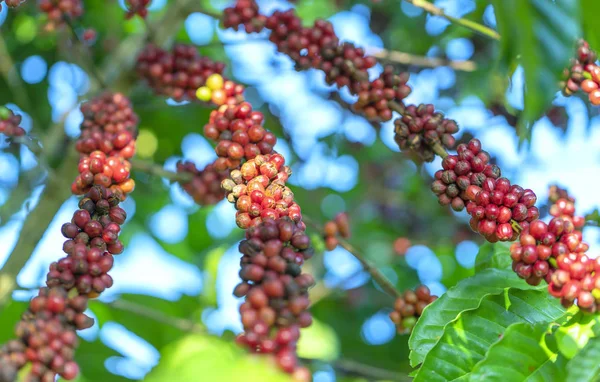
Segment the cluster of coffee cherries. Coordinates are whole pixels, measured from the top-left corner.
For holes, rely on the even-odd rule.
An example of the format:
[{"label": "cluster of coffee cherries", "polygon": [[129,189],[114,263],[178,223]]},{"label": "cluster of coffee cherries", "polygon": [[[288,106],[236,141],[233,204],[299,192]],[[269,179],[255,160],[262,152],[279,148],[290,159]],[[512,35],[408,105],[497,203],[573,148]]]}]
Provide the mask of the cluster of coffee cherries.
[{"label": "cluster of coffee cherries", "polygon": [[0,134],[3,134],[8,137],[17,137],[22,136],[26,134],[25,130],[19,126],[22,119],[20,115],[14,114],[14,112],[6,107],[0,106]]},{"label": "cluster of coffee cherries", "polygon": [[263,126],[264,116],[261,112],[253,111],[252,106],[246,102],[233,105],[223,105],[211,112],[209,121],[204,127],[204,133],[206,137],[218,143],[215,150],[219,158],[215,162],[216,170],[234,169],[239,167],[243,159],[252,159],[259,155],[267,155],[271,154],[276,143],[276,138],[274,134],[266,130]]},{"label": "cluster of coffee cherries", "polygon": [[344,238],[349,238],[351,233],[349,221],[347,213],[341,212],[336,215],[332,221],[326,222],[323,228],[323,237],[325,242],[325,246],[327,250],[331,251],[335,249],[339,244],[338,235]]},{"label": "cluster of coffee cherries", "polygon": [[198,205],[213,205],[224,199],[225,193],[221,187],[221,182],[228,177],[228,171],[217,171],[213,164],[209,164],[202,170],[198,170],[194,163],[190,162],[177,162],[177,173],[189,173],[192,177],[189,182],[180,182],[181,185],[185,192],[189,194]]},{"label": "cluster of coffee cherries", "polygon": [[136,14],[143,18],[147,16],[148,11],[148,7],[150,4],[151,0],[128,0],[125,2],[127,9],[126,14],[126,18],[129,19],[135,16]]},{"label": "cluster of coffee cherries", "polygon": [[[556,204],[559,199],[563,199],[569,202],[573,203],[573,209],[574,207],[575,199],[569,194],[568,190],[564,189],[557,185],[552,185],[549,187],[548,198],[550,207]],[[555,216],[557,215],[552,215]]]},{"label": "cluster of coffee cherries", "polygon": [[133,191],[135,184],[134,180],[130,178],[131,165],[127,160],[120,156],[108,156],[103,152],[98,150],[80,158],[78,168],[79,174],[71,185],[71,190],[74,195],[82,195],[89,191],[94,185],[98,185],[109,188],[113,191],[119,190],[125,195]]},{"label": "cluster of coffee cherries", "polygon": [[12,382],[17,380],[17,372],[30,361],[31,367],[26,381],[33,381],[48,382],[55,381],[57,374],[68,381],[75,378],[79,372],[79,367],[74,361],[74,353],[78,340],[75,330],[90,328],[94,321],[83,313],[87,307],[87,298],[80,296],[69,298],[66,291],[62,288],[45,288],[40,289],[38,295],[31,300],[29,310],[24,313],[16,328],[16,334],[19,339],[10,341],[0,348],[0,382]]},{"label": "cluster of coffee cherries", "polygon": [[414,291],[410,290],[405,291],[401,297],[397,298],[394,305],[394,309],[389,315],[391,320],[396,326],[398,334],[403,334],[410,333],[421,315],[426,306],[427,306],[437,299],[437,296],[431,295],[429,288],[424,285],[419,285]]},{"label": "cluster of coffee cherries", "polygon": [[285,11],[276,11],[267,17],[259,13],[259,8],[254,0],[238,0],[232,7],[225,9],[222,22],[224,27],[237,29],[242,24],[247,32],[259,32],[266,28],[271,31],[269,38],[276,46],[279,52],[286,54],[296,63],[297,69],[302,70],[312,68],[324,71],[326,83],[340,88],[347,87],[352,94],[358,95],[358,102],[353,106],[355,111],[360,112],[371,121],[387,121],[392,119],[392,110],[402,109],[402,100],[411,92],[407,84],[408,74],[396,75],[391,67],[386,67],[379,77],[373,81],[369,81],[368,69],[374,67],[377,62],[374,57],[365,55],[364,50],[348,42],[341,43],[335,34],[332,24],[324,20],[316,20],[312,27],[303,27],[302,22],[293,9]]},{"label": "cluster of coffee cherries", "polygon": [[146,46],[137,58],[136,69],[140,77],[144,79],[156,93],[172,98],[177,101],[190,100],[195,100],[197,89],[205,85],[208,78],[213,74],[222,74],[225,66],[222,62],[215,62],[208,58],[200,56],[196,47],[190,45],[178,44],[169,52],[151,44]]},{"label": "cluster of coffee cherries", "polygon": [[[94,175],[70,222],[63,225],[61,231],[67,239],[62,246],[66,256],[50,265],[45,288],[41,289],[38,296],[31,300],[28,312],[24,314],[16,330],[17,340],[11,341],[0,350],[1,382],[15,380],[15,373],[27,363],[32,363],[26,381],[54,381],[57,375],[67,379],[74,379],[78,373],[78,366],[72,361],[76,342],[75,331],[91,327],[94,320],[84,314],[89,299],[96,297],[103,291],[112,286],[113,281],[108,272],[113,267],[114,256],[123,252],[123,245],[118,237],[127,215],[118,204],[126,198],[122,182],[116,183],[122,175],[105,175],[106,167],[114,168],[107,162],[113,157],[126,168],[128,177],[129,165],[125,157],[118,156],[122,151],[117,152],[117,156],[107,157],[103,151],[88,153],[87,149],[81,149],[80,178],[89,172]],[[90,105],[102,104],[107,97],[103,95],[90,101]],[[86,117],[81,130],[91,128]],[[107,122],[107,129],[114,133],[114,124]],[[132,142],[131,156],[135,147]],[[82,162],[86,164],[83,172]]]},{"label": "cluster of coffee cherries", "polygon": [[83,14],[83,2],[80,0],[40,0],[38,4],[41,11],[47,14],[48,20],[45,26],[45,30],[51,31],[64,24],[64,19],[70,20],[80,18]]},{"label": "cluster of coffee cherries", "polygon": [[67,239],[63,245],[63,251],[68,255],[50,265],[50,270],[47,275],[47,286],[61,286],[67,290],[76,288],[80,295],[85,295],[91,298],[96,297],[106,289],[112,287],[113,281],[108,272],[112,267],[114,262],[113,256],[122,253],[124,244],[118,239],[121,228],[126,218],[126,213],[118,204],[122,199],[121,194],[113,194],[110,189],[100,186],[94,186],[79,203],[80,209],[75,212],[70,223],[65,223],[62,227],[61,232]]},{"label": "cluster of coffee cherries", "polygon": [[278,153],[267,155],[259,155],[246,161],[239,170],[232,170],[229,178],[222,181],[222,187],[226,192],[227,200],[236,205],[236,224],[243,229],[258,225],[263,220],[267,218],[276,219],[287,216],[294,222],[304,227],[300,207],[294,200],[294,193],[285,185],[291,173],[291,169],[285,165],[285,159]]},{"label": "cluster of coffee cherries", "polygon": [[466,205],[467,211],[471,216],[470,225],[473,230],[480,233],[490,242],[515,240],[518,236],[520,231],[539,217],[539,212],[535,204],[537,197],[533,191],[517,185],[512,185],[508,179],[502,178],[500,169],[495,165],[489,164],[489,154],[481,149],[481,144],[479,140],[473,139],[467,144],[462,144],[457,147],[457,155],[448,155],[442,162],[443,169],[436,172],[432,188],[443,205],[451,204],[454,210],[459,211]]},{"label": "cluster of coffee cherries", "polygon": [[218,73],[213,73],[207,79],[205,85],[197,89],[196,94],[197,99],[203,102],[211,102],[218,106],[226,104],[231,105],[236,105],[243,101],[244,86],[225,79]]},{"label": "cluster of coffee cherries", "polygon": [[574,202],[567,199],[560,198],[550,208],[553,219],[547,224],[539,220],[532,222],[526,230],[521,234],[520,241],[511,246],[510,251],[513,262],[513,268],[517,274],[531,284],[536,285],[542,280],[547,281],[549,293],[554,296],[561,299],[561,303],[567,308],[576,302],[580,309],[592,313],[596,312],[600,303],[600,258],[592,259],[585,254],[589,248],[588,244],[582,242],[582,234],[581,229],[584,224],[584,218],[575,216]]},{"label": "cluster of coffee cherries", "polygon": [[565,69],[564,75],[565,81],[563,87],[563,94],[567,96],[571,95],[580,89],[587,93],[590,101],[594,105],[600,105],[600,67],[596,64],[597,54],[590,47],[587,41],[579,40],[575,58],[571,59],[571,64],[570,68]]},{"label": "cluster of coffee cherries", "polygon": [[310,371],[297,365],[296,346],[300,333],[300,328],[311,326],[312,318],[308,310],[310,303],[307,289],[314,285],[313,276],[301,273],[301,265],[313,255],[309,237],[304,233],[304,228],[286,217],[276,219],[266,218],[259,224],[247,230],[245,239],[240,243],[239,248],[242,254],[240,275],[242,282],[234,289],[234,296],[245,297],[245,301],[240,307],[241,319],[245,332],[238,337],[238,343],[257,353],[273,354],[278,365],[285,371],[293,374],[296,380],[310,381]]},{"label": "cluster of coffee cherries", "polygon": [[406,150],[417,155],[423,161],[431,162],[435,158],[434,145],[441,145],[446,149],[453,149],[455,142],[453,134],[457,133],[459,129],[457,123],[453,120],[445,118],[441,112],[436,112],[434,106],[430,104],[422,104],[418,106],[412,105],[407,106],[401,116],[394,121],[395,129],[395,140],[401,150]]},{"label": "cluster of coffee cherries", "polygon": [[80,108],[84,118],[81,127],[81,135],[76,143],[76,148],[80,153],[88,155],[97,150],[101,151],[108,156],[118,156],[127,159],[133,156],[135,149],[135,139],[137,132],[138,117],[134,112],[127,97],[120,93],[105,92],[100,96],[82,104]]},{"label": "cluster of coffee cherries", "polygon": [[81,126],[82,131],[75,148],[82,154],[78,167],[79,173],[71,187],[73,194],[82,195],[89,191],[93,185],[98,185],[115,190],[119,189],[124,195],[133,191],[135,184],[134,180],[130,178],[130,163],[126,160],[132,157],[135,151],[135,138],[137,134],[137,128],[138,118],[133,111],[129,100],[120,93],[105,93],[100,96],[81,105],[81,109],[84,119]]}]

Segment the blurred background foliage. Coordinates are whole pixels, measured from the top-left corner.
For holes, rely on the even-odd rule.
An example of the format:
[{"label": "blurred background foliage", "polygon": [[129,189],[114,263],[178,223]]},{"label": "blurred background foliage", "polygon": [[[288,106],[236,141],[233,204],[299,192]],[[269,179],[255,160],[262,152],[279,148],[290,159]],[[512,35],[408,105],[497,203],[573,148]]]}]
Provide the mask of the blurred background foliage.
[{"label": "blurred background foliage", "polygon": [[[43,281],[48,264],[59,256],[62,240],[59,228],[77,206],[68,190],[77,161],[68,148],[82,118],[77,105],[99,91],[99,85],[88,69],[94,64],[111,87],[130,96],[141,119],[138,158],[174,170],[177,159],[191,159],[201,168],[215,158],[210,144],[200,134],[211,110],[153,96],[131,69],[147,32],[163,47],[178,42],[197,44],[200,53],[228,63],[227,75],[247,85],[247,98],[267,115],[266,126],[280,138],[277,148],[290,162],[295,174],[290,180],[304,215],[321,224],[344,210],[350,215],[353,235],[350,241],[402,291],[424,282],[437,295],[474,273],[475,257],[483,240],[469,230],[467,216],[440,207],[428,187],[440,161],[418,166],[398,151],[393,139],[393,124],[374,126],[340,106],[354,98],[325,84],[319,71],[295,72],[289,59],[278,54],[265,36],[222,30],[215,19],[201,13],[202,9],[218,12],[231,2],[218,0],[153,0],[147,25],[140,19],[124,20],[123,1],[85,0],[85,16],[74,25],[78,34],[91,27],[97,31],[97,41],[91,47],[91,57],[75,43],[69,29],[44,30],[45,21],[32,0],[17,9],[0,11],[0,102],[24,116],[23,127],[43,144],[44,155],[35,157],[28,148],[5,144],[0,155],[0,265],[0,343],[12,337],[13,328],[28,300]],[[563,98],[558,91],[561,72],[567,66],[576,38],[584,35],[598,49],[600,33],[595,17],[600,11],[598,1],[438,0],[433,2],[454,17],[465,17],[497,30],[503,36],[499,42],[429,14],[405,1],[325,0],[258,0],[264,13],[295,6],[307,24],[318,18],[329,18],[341,38],[378,52],[381,48],[442,60],[442,64],[429,68],[388,60],[400,70],[410,70],[413,92],[406,103],[432,103],[461,125],[460,142],[476,136],[502,167],[505,176],[536,192],[542,205],[550,183],[566,185],[578,200],[577,209],[595,221],[584,232],[592,247],[598,244],[598,185],[600,141],[597,112],[579,97]],[[241,328],[237,307],[241,302],[230,294],[238,279],[239,256],[236,245],[244,233],[235,226],[233,208],[226,200],[213,207],[197,207],[178,185],[137,170],[135,194],[124,203],[129,216],[122,235],[127,250],[117,258],[113,274],[116,285],[89,307],[97,324],[83,333],[77,357],[82,369],[80,381],[150,381],[241,380],[282,381],[287,380],[264,360],[245,355],[232,341]],[[299,352],[312,368],[315,381],[406,380],[411,369],[408,360],[408,335],[397,336],[388,315],[393,303],[345,249],[325,250],[320,234],[309,227],[318,255],[306,265],[320,282],[313,292],[315,325],[303,334]],[[408,238],[413,246],[401,255],[393,248],[396,238]],[[451,65],[469,60],[476,70],[454,70]]]}]

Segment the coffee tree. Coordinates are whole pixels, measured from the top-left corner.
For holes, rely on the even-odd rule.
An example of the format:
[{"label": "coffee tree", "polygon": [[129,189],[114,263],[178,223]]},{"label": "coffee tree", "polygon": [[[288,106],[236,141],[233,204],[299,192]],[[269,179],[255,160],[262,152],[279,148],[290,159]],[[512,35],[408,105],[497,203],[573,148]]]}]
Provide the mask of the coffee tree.
[{"label": "coffee tree", "polygon": [[[0,381],[116,381],[141,378],[151,381],[333,380],[500,381],[594,381],[600,376],[599,308],[600,300],[600,262],[583,235],[599,222],[598,213],[575,209],[578,181],[550,186],[507,171],[476,130],[465,128],[448,105],[471,96],[514,130],[503,130],[526,155],[543,120],[567,129],[583,110],[560,107],[575,99],[592,117],[600,100],[600,72],[595,51],[600,33],[593,18],[600,5],[592,1],[452,1],[439,4],[420,0],[340,1],[132,1],[116,2],[69,0],[4,1],[0,45],[3,93],[0,117],[3,156],[18,176],[4,187],[0,218],[4,230],[24,216],[0,273]],[[300,104],[292,85],[263,72],[257,82],[238,61],[261,62],[266,46],[274,60],[269,70],[305,79],[296,88],[315,92],[319,104],[344,117],[344,133],[319,130],[331,113],[318,113]],[[167,274],[165,267],[147,271],[157,251],[169,261],[202,271],[202,290],[168,299],[151,292]],[[51,249],[40,285],[30,286],[20,278],[43,247],[42,237],[63,243]],[[368,19],[374,34],[388,49],[367,47],[342,33],[354,17]],[[444,85],[445,103],[435,97],[424,78],[434,72]],[[474,49],[473,60],[458,60],[450,47],[458,41]],[[132,260],[142,234],[158,245]],[[217,314],[224,293],[240,310]],[[352,158],[353,165],[326,169],[329,159]],[[222,273],[229,254],[235,254],[238,271]],[[145,370],[130,359],[156,350],[156,360],[141,357]],[[141,275],[145,279],[135,290],[118,289]],[[68,217],[54,229],[53,219],[68,207]],[[518,92],[524,107],[515,107],[509,93]],[[198,42],[193,31],[208,30],[206,41]],[[170,206],[184,213],[176,217],[163,213]],[[350,177],[358,177],[349,187],[335,183]],[[244,47],[249,57],[240,58],[235,48]],[[26,70],[34,53],[38,68]],[[184,155],[201,151],[204,161]],[[468,249],[473,261],[458,261]],[[381,140],[352,137],[379,134]],[[54,63],[45,82],[46,62]],[[326,151],[314,160],[312,150]],[[121,335],[109,332],[118,323]],[[316,131],[311,142],[305,131]]]}]

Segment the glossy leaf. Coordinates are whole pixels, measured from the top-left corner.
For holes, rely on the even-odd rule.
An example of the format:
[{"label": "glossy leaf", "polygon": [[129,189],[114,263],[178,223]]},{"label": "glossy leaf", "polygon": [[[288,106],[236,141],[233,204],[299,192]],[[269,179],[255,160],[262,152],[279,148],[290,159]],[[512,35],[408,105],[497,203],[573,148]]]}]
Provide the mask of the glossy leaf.
[{"label": "glossy leaf", "polygon": [[548,329],[548,324],[532,325],[526,321],[509,326],[501,339],[489,348],[484,359],[476,365],[469,377],[470,381],[531,381],[548,382],[556,380],[564,380],[565,374],[564,366],[566,361],[564,357],[551,351],[546,347],[544,339]]},{"label": "glossy leaf", "polygon": [[[489,348],[506,334],[508,328],[517,323],[542,323],[547,324],[559,319],[565,315],[565,309],[559,304],[557,300],[543,291],[527,290],[508,290],[504,293],[488,296],[482,300],[481,304],[477,309],[464,312],[455,320],[446,326],[441,338],[426,356],[414,381],[446,381],[464,377],[470,373],[478,362],[484,358]],[[530,351],[525,348],[521,351]]]},{"label": "glossy leaf", "polygon": [[475,262],[475,271],[478,272],[491,268],[502,269],[510,268],[512,261],[509,250],[511,243],[504,242],[500,242],[493,244],[487,242],[481,246]]},{"label": "glossy leaf", "polygon": [[146,382],[157,382],[172,381],[175,376],[178,382],[195,382],[199,380],[214,381],[240,381],[244,380],[253,381],[276,382],[291,381],[290,376],[282,372],[264,357],[256,355],[250,355],[234,343],[206,335],[190,335],[170,345],[162,352],[161,361],[145,379]]},{"label": "glossy leaf", "polygon": [[443,334],[445,326],[453,321],[462,313],[469,310],[477,309],[486,296],[503,294],[507,289],[513,288],[526,290],[533,289],[543,289],[545,286],[532,287],[517,277],[515,273],[509,269],[500,270],[491,268],[483,271],[469,278],[463,280],[449,290],[432,304],[427,307],[414,328],[409,341],[411,351],[410,356],[410,363],[414,367],[420,364],[428,353],[435,345]]},{"label": "glossy leaf", "polygon": [[515,67],[516,63],[524,69],[524,108],[519,128],[519,135],[522,140],[530,138],[531,134],[530,126],[533,121],[540,117],[550,104],[558,88],[557,84],[564,69],[573,55],[574,42],[581,36],[581,28],[579,22],[579,2],[575,0],[558,0],[549,2],[544,0],[494,0],[493,3],[499,31],[501,35],[501,62],[506,67]]}]

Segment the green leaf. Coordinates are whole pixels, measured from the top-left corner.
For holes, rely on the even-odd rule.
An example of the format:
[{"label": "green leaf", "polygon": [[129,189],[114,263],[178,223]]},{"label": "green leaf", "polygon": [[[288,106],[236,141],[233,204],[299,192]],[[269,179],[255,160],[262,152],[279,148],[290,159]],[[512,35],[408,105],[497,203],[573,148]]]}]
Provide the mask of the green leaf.
[{"label": "green leaf", "polygon": [[600,349],[600,337],[590,339],[586,346],[573,358],[567,363],[567,375],[566,382],[586,382],[597,381],[600,375]]},{"label": "green leaf", "polygon": [[312,325],[307,328],[301,330],[301,335],[297,345],[298,347],[298,355],[303,358],[316,359],[327,361],[332,361],[339,357],[340,345],[336,334],[332,327],[318,320],[314,319]]},{"label": "green leaf", "polygon": [[204,262],[203,273],[203,292],[200,297],[205,304],[211,306],[217,306],[217,277],[220,260],[227,249],[227,246],[221,246],[213,249],[206,254]]},{"label": "green leaf", "polygon": [[582,21],[584,32],[583,37],[589,42],[591,47],[596,51],[600,46],[600,26],[596,17],[600,12],[600,2],[593,0],[581,0],[582,16]]},{"label": "green leaf", "polygon": [[[548,324],[532,325],[526,321],[509,326],[502,338],[490,347],[484,359],[477,364],[473,370],[469,379],[473,381],[542,381],[564,380],[564,367],[565,359],[547,348],[544,339],[548,329]],[[529,292],[533,293],[543,293],[541,292]]]},{"label": "green leaf", "polygon": [[423,381],[447,381],[463,377],[469,373],[477,363],[483,359],[490,346],[501,339],[507,329],[513,324],[521,322],[538,323],[549,323],[561,318],[565,315],[565,310],[557,300],[544,291],[524,290],[507,290],[504,294],[490,295],[483,299],[480,306],[476,309],[464,312],[455,320],[446,326],[441,338],[426,356],[414,382]]},{"label": "green leaf", "polygon": [[263,356],[249,354],[233,343],[214,337],[203,335],[190,335],[166,347],[161,355],[161,361],[143,381],[148,382],[156,382],[173,381],[175,375],[177,382],[195,382],[200,380],[213,381],[250,381],[273,382],[283,382],[291,380],[290,376],[282,372]]},{"label": "green leaf", "polygon": [[519,278],[511,269],[500,270],[491,268],[483,271],[469,278],[463,280],[449,290],[432,304],[426,308],[414,328],[409,341],[409,345],[411,350],[410,357],[411,366],[415,367],[422,362],[427,354],[435,345],[443,334],[445,326],[457,318],[462,312],[478,308],[482,300],[487,296],[500,294],[510,288],[526,290],[531,289],[543,289],[545,286],[532,287]]},{"label": "green leaf", "polygon": [[519,135],[522,140],[531,138],[531,123],[541,116],[550,104],[558,88],[557,84],[564,69],[573,55],[573,45],[576,39],[581,36],[581,30],[579,22],[579,4],[577,0],[558,0],[554,1],[538,0],[493,0],[499,31],[502,36],[501,43],[501,62],[507,68],[514,67],[516,59],[524,71],[525,83],[524,106],[522,121],[518,127]]},{"label": "green leaf", "polygon": [[481,246],[475,262],[475,271],[480,272],[486,269],[494,268],[499,269],[503,269],[510,268],[512,261],[509,250],[511,243],[504,242],[500,242],[493,244],[487,242]]},{"label": "green leaf", "polygon": [[574,358],[586,345],[590,339],[596,337],[597,320],[595,317],[593,320],[591,315],[580,313],[569,322],[558,328],[554,334],[558,351],[568,359]]}]

